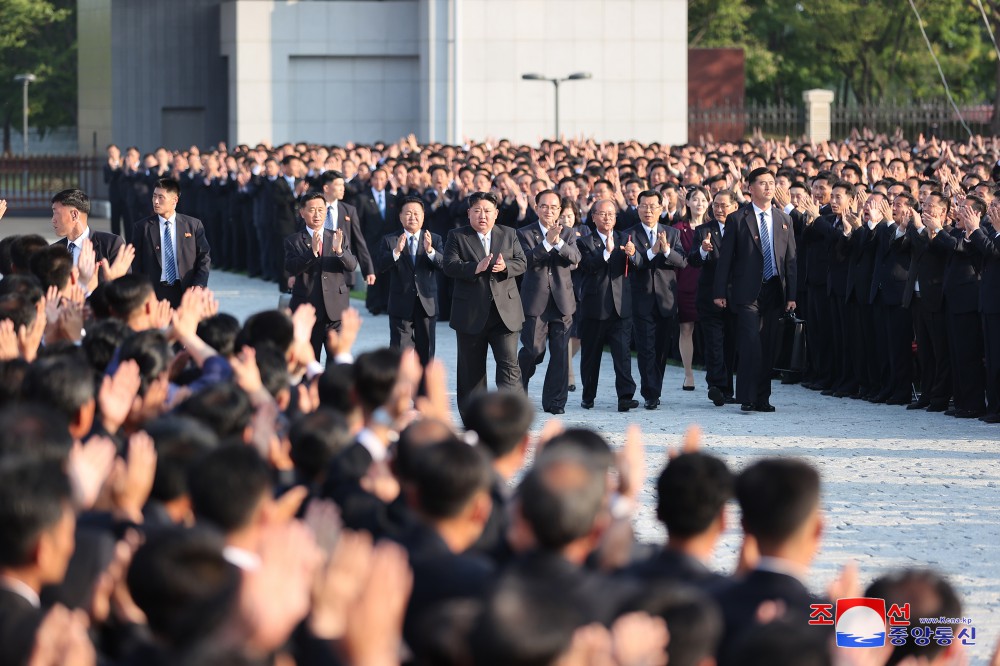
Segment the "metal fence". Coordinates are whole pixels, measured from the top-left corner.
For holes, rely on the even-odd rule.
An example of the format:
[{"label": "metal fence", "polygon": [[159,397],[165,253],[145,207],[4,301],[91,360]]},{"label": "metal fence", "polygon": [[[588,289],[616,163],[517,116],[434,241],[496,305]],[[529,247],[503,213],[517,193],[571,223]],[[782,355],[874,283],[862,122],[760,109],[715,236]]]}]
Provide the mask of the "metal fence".
[{"label": "metal fence", "polygon": [[[913,139],[920,133],[947,139],[967,140],[968,135],[953,107],[945,100],[923,102],[886,100],[878,104],[862,105],[834,105],[831,109],[831,137],[836,140],[847,138],[853,129],[867,127],[878,133],[892,134],[899,127],[906,137]],[[805,132],[805,105],[777,104],[762,104],[748,102],[744,104],[731,104],[709,107],[691,106],[688,112],[688,134],[690,143],[696,143],[703,137],[710,135],[717,140],[735,141],[748,137],[758,129],[766,136],[780,138],[787,135],[797,141]],[[974,134],[991,135],[992,104],[959,106],[961,117]]]},{"label": "metal fence", "polygon": [[0,157],[0,198],[7,200],[9,209],[15,213],[36,213],[50,209],[52,195],[60,190],[70,188],[80,188],[94,198],[106,198],[106,187],[103,182],[103,161],[94,157],[68,156]]}]

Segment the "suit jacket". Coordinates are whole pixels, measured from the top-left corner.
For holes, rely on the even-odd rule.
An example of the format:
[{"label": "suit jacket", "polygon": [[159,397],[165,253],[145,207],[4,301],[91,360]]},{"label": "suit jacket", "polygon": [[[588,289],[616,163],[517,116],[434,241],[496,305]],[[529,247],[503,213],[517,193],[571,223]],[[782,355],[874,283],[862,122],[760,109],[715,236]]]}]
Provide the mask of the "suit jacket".
[{"label": "suit jacket", "polygon": [[847,300],[865,305],[871,304],[872,284],[878,246],[879,229],[887,225],[883,220],[871,230],[865,223],[853,232],[849,243],[850,257],[848,269]]},{"label": "suit jacket", "polygon": [[887,224],[876,227],[876,238],[877,248],[871,288],[870,302],[874,302],[880,291],[884,304],[892,306],[901,306],[908,275],[911,258],[911,240],[905,234],[897,238],[895,224]]},{"label": "suit jacket", "polygon": [[4,588],[0,588],[0,663],[20,666],[27,663],[34,647],[35,634],[43,618],[43,611],[34,607],[24,597]]},{"label": "suit jacket", "polygon": [[[210,249],[201,220],[181,214],[176,214],[176,245],[174,249],[178,267],[178,274],[183,289],[207,286],[211,264]],[[130,237],[135,249],[135,258],[132,268],[133,273],[147,275],[154,284],[161,282],[162,264],[161,240],[158,215],[155,214],[136,223]]]},{"label": "suit jacket", "polygon": [[720,585],[725,581],[725,577],[711,570],[703,563],[690,555],[674,550],[663,548],[654,553],[651,557],[633,563],[621,571],[622,575],[639,580],[645,584],[660,582],[671,582],[687,584],[704,589]]},{"label": "suit jacket", "polygon": [[[97,264],[103,259],[107,259],[109,263],[114,261],[119,251],[125,244],[123,238],[116,234],[98,231],[91,229],[89,237],[92,243]],[[56,246],[68,247],[68,238],[63,238],[52,244]]]},{"label": "suit jacket", "polygon": [[344,310],[349,307],[350,291],[347,276],[354,271],[358,263],[349,247],[344,247],[340,257],[332,255],[332,232],[324,229],[321,257],[313,255],[310,232],[303,230],[289,235],[284,239],[285,270],[296,278],[290,303],[293,310],[303,303],[312,303],[319,312],[324,311],[329,321],[339,321]]},{"label": "suit jacket", "polygon": [[380,239],[387,234],[394,233],[398,236],[403,230],[399,218],[399,198],[387,190],[383,190],[385,197],[385,215],[383,219],[370,187],[365,187],[359,194],[357,198],[357,207],[361,220],[362,232],[370,247],[377,245]]},{"label": "suit jacket", "polygon": [[902,303],[904,307],[910,307],[918,282],[920,291],[922,305],[931,311],[940,312],[942,308],[944,274],[948,256],[947,251],[938,244],[931,244],[926,228],[922,233],[914,226],[909,226],[906,233],[911,242],[911,259],[906,286],[904,290]]},{"label": "suit jacket", "polygon": [[482,331],[488,319],[490,300],[494,303],[506,327],[511,331],[520,331],[524,320],[524,313],[515,278],[526,271],[527,262],[515,230],[495,224],[491,232],[490,252],[496,257],[502,255],[507,267],[505,272],[493,273],[490,268],[479,274],[475,273],[476,265],[486,256],[477,231],[469,225],[449,232],[445,246],[444,273],[455,280],[450,325],[456,331],[469,334],[476,334]]},{"label": "suit jacket", "polygon": [[[714,298],[727,298],[728,288],[732,284],[731,300],[736,304],[745,305],[753,303],[759,295],[763,279],[763,259],[758,221],[751,204],[747,204],[727,217],[724,239],[715,278]],[[772,234],[771,242],[775,258],[775,264],[784,294],[784,300],[794,300],[797,282],[796,251],[792,221],[784,212],[772,206]]]},{"label": "suit jacket", "polygon": [[579,270],[583,271],[582,292],[580,310],[583,317],[601,320],[609,319],[614,315],[623,319],[632,317],[632,285],[626,274],[626,264],[630,265],[629,271],[635,270],[644,263],[645,259],[638,251],[630,259],[621,248],[626,242],[627,235],[620,231],[612,231],[614,246],[611,250],[609,258],[605,261],[603,254],[606,249],[599,234],[595,232],[578,240],[582,256]]},{"label": "suit jacket", "polygon": [[409,251],[406,247],[396,261],[393,256],[399,234],[388,234],[383,238],[378,249],[377,262],[377,273],[388,278],[389,286],[388,315],[411,321],[415,306],[418,301],[428,316],[437,316],[438,309],[437,272],[442,269],[444,261],[442,238],[436,234],[431,234],[432,246],[435,251],[433,258],[429,257],[425,251],[422,236],[425,231],[421,230],[417,245],[416,262],[411,261]]},{"label": "suit jacket", "polygon": [[945,307],[949,314],[965,314],[978,311],[980,296],[980,274],[982,259],[975,247],[966,239],[963,231],[956,229],[943,229],[931,242],[931,248],[941,248],[949,254],[943,281]]},{"label": "suit jacket", "polygon": [[[363,233],[361,217],[356,208],[352,205],[338,201],[338,227],[342,229],[345,235],[344,246],[349,248],[358,261],[363,275],[375,274],[378,272],[375,265],[378,249],[374,247],[374,253],[369,246]],[[348,284],[354,287],[355,275],[352,271],[348,278]]]},{"label": "suit jacket", "polygon": [[572,271],[579,264],[581,257],[577,244],[577,235],[573,228],[564,228],[560,236],[563,244],[559,250],[554,247],[547,252],[543,243],[544,235],[538,222],[521,227],[518,231],[518,237],[526,257],[527,268],[521,280],[520,290],[524,312],[528,316],[539,316],[543,314],[551,298],[563,316],[570,316],[576,312],[576,301],[573,290]]},{"label": "suit jacket", "polygon": [[1000,238],[992,228],[982,227],[969,235],[969,241],[979,252],[983,258],[983,267],[981,275],[981,284],[979,309],[982,314],[1000,314]]},{"label": "suit jacket", "polygon": [[278,175],[274,181],[265,180],[270,186],[271,196],[273,207],[271,229],[282,238],[295,232],[299,224],[296,212],[296,196],[294,190],[288,183],[283,175]]},{"label": "suit jacket", "polygon": [[804,257],[805,279],[806,285],[815,287],[826,286],[828,282],[830,255],[829,241],[831,236],[833,222],[837,217],[832,214],[818,216],[811,224],[804,224],[801,232],[802,246],[799,250],[800,257]]},{"label": "suit jacket", "polygon": [[[722,225],[716,220],[711,220],[696,227],[691,249],[687,259],[690,266],[700,268],[698,284],[696,295],[696,306],[699,311],[714,312],[720,311],[713,301],[715,275],[723,241]],[[700,252],[702,243],[707,236],[711,239],[713,249],[703,260]]]},{"label": "suit jacket", "polygon": [[633,290],[633,302],[638,311],[652,313],[655,309],[662,316],[667,317],[675,315],[677,307],[676,298],[677,287],[676,270],[687,266],[686,253],[681,243],[680,231],[674,227],[658,224],[654,233],[666,232],[671,252],[666,256],[659,252],[649,261],[648,252],[652,247],[646,225],[640,224],[625,231],[626,239],[630,234],[634,244],[645,260],[642,265],[630,273]]}]

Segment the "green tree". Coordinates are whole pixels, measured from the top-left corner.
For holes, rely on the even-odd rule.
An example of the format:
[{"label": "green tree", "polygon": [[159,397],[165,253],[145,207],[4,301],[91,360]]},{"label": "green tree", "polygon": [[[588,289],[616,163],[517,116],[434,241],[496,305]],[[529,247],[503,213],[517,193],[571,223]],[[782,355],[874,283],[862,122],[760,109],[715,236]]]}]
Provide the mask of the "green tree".
[{"label": "green tree", "polygon": [[3,126],[3,153],[11,153],[11,127],[22,124],[22,84],[13,80],[17,74],[32,73],[37,77],[36,83],[31,84],[29,99],[30,124],[43,133],[51,128],[75,125],[77,109],[77,75],[75,0],[0,0],[0,107],[0,122]]}]

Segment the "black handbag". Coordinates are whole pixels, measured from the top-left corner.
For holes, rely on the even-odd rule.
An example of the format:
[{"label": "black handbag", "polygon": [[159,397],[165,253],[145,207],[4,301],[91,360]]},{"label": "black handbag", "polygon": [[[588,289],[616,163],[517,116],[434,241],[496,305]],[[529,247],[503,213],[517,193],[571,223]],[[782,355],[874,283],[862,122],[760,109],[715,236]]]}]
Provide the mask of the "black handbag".
[{"label": "black handbag", "polygon": [[807,346],[806,321],[797,317],[794,311],[785,314],[778,322],[780,341],[778,355],[773,368],[778,371],[800,373],[805,371],[807,364]]}]

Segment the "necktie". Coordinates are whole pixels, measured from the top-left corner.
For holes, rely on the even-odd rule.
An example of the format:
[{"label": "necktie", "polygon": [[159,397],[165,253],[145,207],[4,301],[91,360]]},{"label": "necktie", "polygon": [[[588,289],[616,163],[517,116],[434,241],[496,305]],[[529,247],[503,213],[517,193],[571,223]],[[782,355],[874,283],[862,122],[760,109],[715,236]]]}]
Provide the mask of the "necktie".
[{"label": "necktie", "polygon": [[336,222],[334,218],[334,210],[335,210],[333,205],[328,205],[327,217],[325,226],[332,231],[336,231]]},{"label": "necktie", "polygon": [[771,241],[765,219],[765,213],[761,212],[760,217],[760,231],[761,247],[763,255],[763,277],[764,281],[770,280],[771,278],[775,277],[776,273],[773,250]]},{"label": "necktie", "polygon": [[409,250],[411,261],[414,265],[416,261],[417,249],[416,235],[411,235],[409,239]]},{"label": "necktie", "polygon": [[175,254],[171,233],[171,222],[166,220],[164,228],[163,252],[164,270],[165,282],[172,284],[177,281],[177,270]]},{"label": "necktie", "polygon": [[69,248],[71,253],[73,265],[75,266],[78,265],[80,248],[74,243],[69,243]]},{"label": "necktie", "polygon": [[647,228],[649,239],[649,243],[651,248],[655,242],[654,237],[654,232],[652,228]]},{"label": "necktie", "polygon": [[377,192],[378,198],[378,206],[381,216],[384,220],[385,215],[385,211],[384,192],[382,191]]}]

